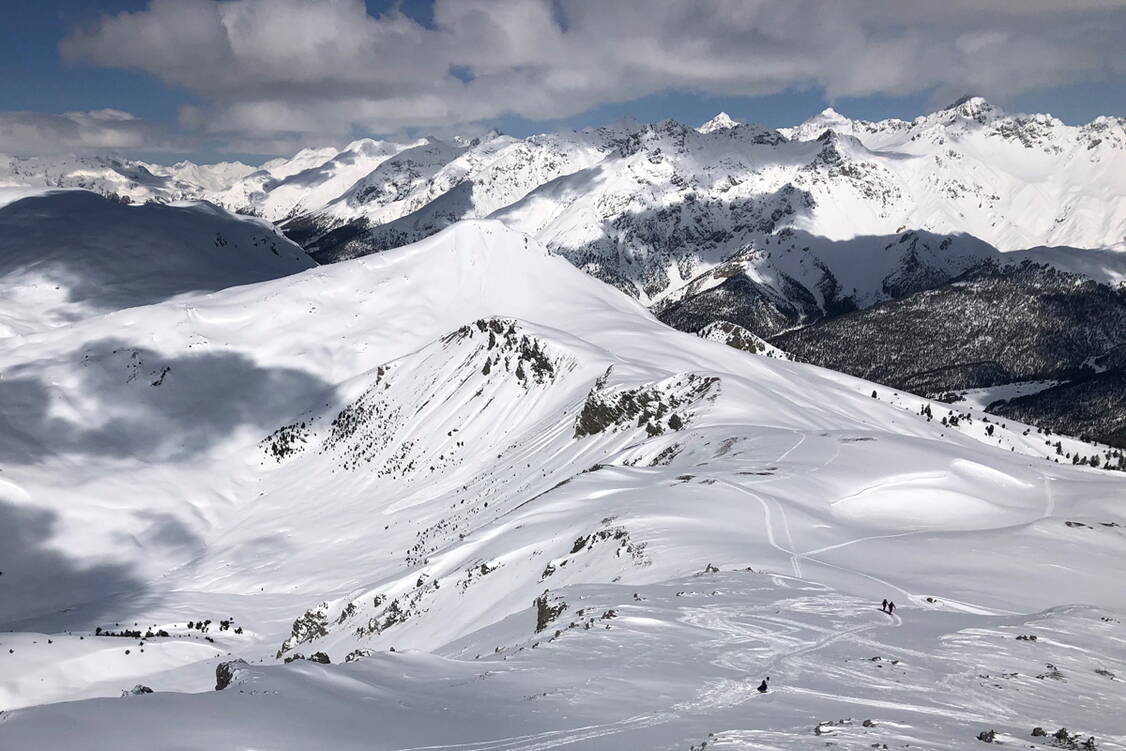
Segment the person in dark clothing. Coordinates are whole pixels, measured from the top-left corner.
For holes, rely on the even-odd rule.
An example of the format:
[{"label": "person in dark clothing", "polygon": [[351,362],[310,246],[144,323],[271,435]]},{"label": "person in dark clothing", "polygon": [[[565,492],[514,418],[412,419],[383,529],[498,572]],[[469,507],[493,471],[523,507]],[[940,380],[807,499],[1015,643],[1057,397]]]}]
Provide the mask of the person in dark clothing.
[{"label": "person in dark clothing", "polygon": [[893,614],[895,607],[895,606],[894,602],[889,601],[888,604],[888,608],[887,612],[890,614]]},{"label": "person in dark clothing", "polygon": [[888,601],[885,597],[882,602],[881,610],[886,612],[888,607]]},{"label": "person in dark clothing", "polygon": [[769,677],[762,681],[758,687],[758,692],[762,693],[766,693],[768,689],[768,685]]}]

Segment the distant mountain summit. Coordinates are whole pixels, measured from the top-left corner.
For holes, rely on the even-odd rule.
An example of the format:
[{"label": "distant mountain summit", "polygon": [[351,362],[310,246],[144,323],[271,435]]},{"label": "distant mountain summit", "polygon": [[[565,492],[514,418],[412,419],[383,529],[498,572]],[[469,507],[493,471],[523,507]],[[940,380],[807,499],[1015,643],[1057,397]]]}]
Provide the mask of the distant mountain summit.
[{"label": "distant mountain summit", "polygon": [[721,112],[698,128],[699,132],[707,134],[736,127],[740,124],[725,112]]}]

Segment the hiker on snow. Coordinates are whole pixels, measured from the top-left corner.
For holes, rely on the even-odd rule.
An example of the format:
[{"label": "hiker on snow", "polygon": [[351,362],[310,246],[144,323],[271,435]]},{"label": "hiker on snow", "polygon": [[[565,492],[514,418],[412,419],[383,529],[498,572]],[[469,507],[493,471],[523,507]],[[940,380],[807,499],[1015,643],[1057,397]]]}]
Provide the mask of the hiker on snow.
[{"label": "hiker on snow", "polygon": [[886,612],[888,607],[888,601],[885,597],[882,602],[881,609],[882,611]]},{"label": "hiker on snow", "polygon": [[888,604],[888,611],[887,609],[888,614],[893,614],[895,607],[895,606],[894,602],[889,601]]},{"label": "hiker on snow", "polygon": [[769,677],[762,681],[758,687],[758,692],[762,693],[766,693],[768,689],[768,685]]}]

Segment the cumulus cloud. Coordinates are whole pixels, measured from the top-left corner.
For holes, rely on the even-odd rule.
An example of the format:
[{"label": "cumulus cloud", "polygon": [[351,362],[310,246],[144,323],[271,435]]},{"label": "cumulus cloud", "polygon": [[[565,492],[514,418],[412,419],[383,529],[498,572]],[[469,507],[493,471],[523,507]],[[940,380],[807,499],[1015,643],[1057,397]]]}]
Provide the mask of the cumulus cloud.
[{"label": "cumulus cloud", "polygon": [[0,153],[19,155],[46,153],[65,151],[78,153],[92,151],[138,149],[159,150],[178,146],[163,124],[139,119],[128,113],[111,109],[93,111],[71,112],[59,114],[31,112],[0,112]]},{"label": "cumulus cloud", "polygon": [[663,91],[689,91],[721,95],[761,95],[793,88],[822,88],[830,98],[932,91],[945,98],[969,91],[1003,99],[1033,88],[1124,75],[1126,64],[1119,45],[1126,36],[1126,7],[1121,0],[942,0],[703,0],[436,0],[432,26],[423,26],[395,9],[380,16],[368,15],[362,0],[152,0],[145,10],[109,16],[74,30],[60,45],[64,58],[77,63],[141,70],[200,95],[207,104],[184,109],[180,125],[209,133],[270,140],[286,133],[345,134],[358,130],[389,134],[410,127],[441,128],[513,115],[538,120],[570,116],[603,103],[628,100]]}]

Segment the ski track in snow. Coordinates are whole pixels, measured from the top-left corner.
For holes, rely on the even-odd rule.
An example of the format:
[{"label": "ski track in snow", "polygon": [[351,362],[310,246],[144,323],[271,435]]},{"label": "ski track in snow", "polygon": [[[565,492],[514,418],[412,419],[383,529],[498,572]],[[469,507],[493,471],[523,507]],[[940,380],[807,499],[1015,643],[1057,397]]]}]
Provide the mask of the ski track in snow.
[{"label": "ski track in snow", "polygon": [[[758,696],[757,679],[748,679],[740,682],[726,681],[701,689],[693,700],[676,704],[666,710],[639,714],[614,722],[469,743],[403,747],[395,751],[504,751],[508,749],[525,749],[532,751],[561,747],[594,739],[666,724],[690,716],[698,711],[737,707]],[[788,660],[814,653],[837,642],[878,628],[880,624],[868,624],[828,634],[822,638],[787,652],[777,654],[756,670],[759,674],[768,675]],[[736,625],[734,619],[716,618],[715,612],[707,612],[705,617],[695,620],[689,615],[685,622],[726,631],[727,640],[709,645],[718,649],[778,634]],[[727,657],[715,664],[742,671],[747,667]],[[767,622],[790,627],[802,625],[786,620],[765,618]],[[892,615],[892,627],[902,626],[902,618]],[[785,688],[772,691],[801,693],[800,690]],[[738,656],[739,652],[735,650],[727,654]],[[737,614],[746,614],[742,609]]]},{"label": "ski track in snow", "polygon": [[[668,723],[697,711],[738,706],[758,696],[757,679],[749,678],[741,682],[723,681],[714,686],[701,688],[695,699],[679,703],[664,711],[635,715],[617,722],[462,744],[406,747],[396,751],[503,751],[507,749],[548,749]],[[686,623],[724,632],[727,639],[707,645],[722,657],[713,661],[717,666],[749,673],[752,666],[756,675],[769,675],[788,660],[811,654],[842,640],[856,637],[879,628],[879,623],[866,624],[841,631],[825,630],[826,636],[789,651],[778,651],[764,664],[758,665],[757,655],[746,661],[736,646],[748,642],[760,643],[765,640],[787,645],[787,640],[778,638],[779,633],[810,628],[807,624],[785,619],[758,616],[757,621],[783,628],[782,632],[738,625],[737,617],[748,614],[746,610],[728,611],[703,608],[683,617]],[[772,547],[790,557],[796,579],[803,579],[799,560],[804,559],[823,565],[830,565],[813,559],[811,555],[875,539],[906,536],[917,532],[864,537],[802,553],[795,552],[792,534],[782,504],[776,504],[789,545],[785,548],[776,541],[772,523],[771,504],[759,494],[727,479],[714,478],[718,482],[756,500],[762,507],[767,538]],[[874,706],[941,714],[944,710],[877,701]],[[773,462],[778,465],[807,441],[807,431],[795,431],[800,439]],[[840,696],[787,687],[771,691],[812,694],[836,699]],[[915,596],[891,583],[869,576],[872,580],[901,592],[914,601]],[[831,458],[809,471],[814,472],[827,466],[839,456],[839,441]],[[898,628],[904,624],[900,615],[891,614],[889,627]]]}]

